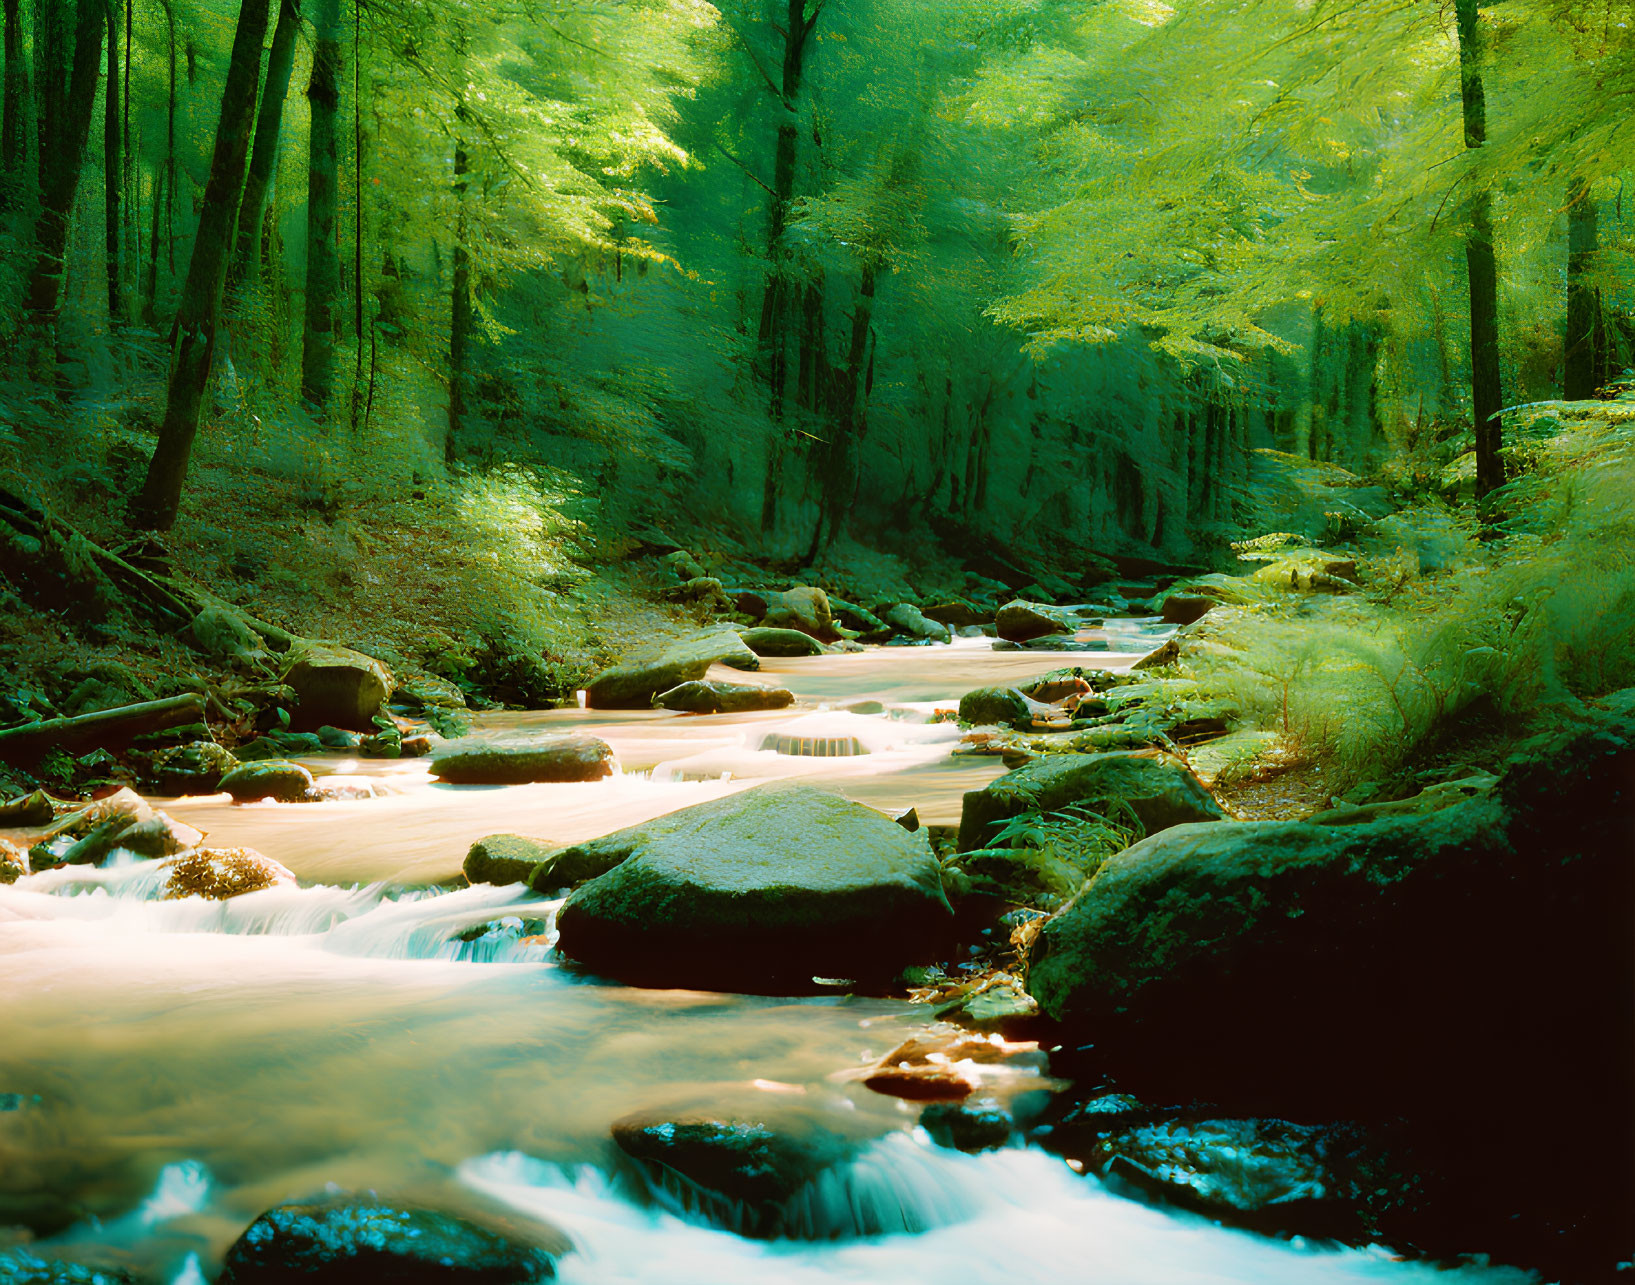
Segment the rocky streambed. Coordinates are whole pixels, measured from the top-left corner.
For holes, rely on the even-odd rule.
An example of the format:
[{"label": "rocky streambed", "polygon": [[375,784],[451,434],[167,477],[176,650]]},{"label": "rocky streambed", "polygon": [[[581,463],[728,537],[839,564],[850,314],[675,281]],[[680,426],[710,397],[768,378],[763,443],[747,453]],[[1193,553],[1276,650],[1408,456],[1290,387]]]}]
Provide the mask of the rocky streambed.
[{"label": "rocky streambed", "polygon": [[[1074,624],[1104,642],[1086,679],[1083,652],[994,648],[989,641],[761,658],[754,672],[690,658],[673,708],[653,708],[648,675],[615,674],[632,707],[588,708],[479,716],[470,738],[426,759],[309,754],[228,796],[149,799],[46,842],[55,857],[101,833],[96,861],[38,861],[0,890],[0,1227],[0,1281],[375,1278],[683,1282],[1076,1279],[1139,1282],[1529,1279],[1466,1253],[1542,1263],[1565,1278],[1613,1261],[1599,1235],[1619,1173],[1595,1139],[1618,1136],[1607,1105],[1619,1027],[1593,1021],[1606,992],[1570,980],[1619,963],[1605,923],[1627,890],[1598,816],[1627,815],[1629,710],[1610,709],[1577,739],[1537,747],[1500,780],[1397,811],[1260,827],[1225,819],[1179,745],[1211,711],[1170,709],[1162,726],[1115,714],[1132,665],[1166,637],[1152,626]],[[761,709],[731,689],[749,685],[786,693]],[[1563,1119],[1569,1084],[1592,1119]],[[9,829],[24,851],[52,826]],[[1505,1238],[1517,1210],[1543,1231]],[[1568,1236],[1586,1253],[1541,1253]]]}]

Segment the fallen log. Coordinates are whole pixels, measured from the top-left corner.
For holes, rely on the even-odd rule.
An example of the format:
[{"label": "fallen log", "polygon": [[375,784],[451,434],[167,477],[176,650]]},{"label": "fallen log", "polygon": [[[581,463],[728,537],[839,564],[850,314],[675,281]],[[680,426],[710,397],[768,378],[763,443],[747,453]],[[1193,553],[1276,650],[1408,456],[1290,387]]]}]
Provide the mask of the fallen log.
[{"label": "fallen log", "polygon": [[205,698],[193,692],[179,696],[119,707],[0,730],[0,759],[18,765],[32,765],[53,748],[73,753],[100,747],[123,746],[138,735],[204,721]]}]

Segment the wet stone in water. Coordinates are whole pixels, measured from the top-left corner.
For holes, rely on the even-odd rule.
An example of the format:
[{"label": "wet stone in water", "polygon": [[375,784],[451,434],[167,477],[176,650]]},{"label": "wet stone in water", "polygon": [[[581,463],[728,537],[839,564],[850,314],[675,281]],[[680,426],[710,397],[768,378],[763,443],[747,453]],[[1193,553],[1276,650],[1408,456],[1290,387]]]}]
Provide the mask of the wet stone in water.
[{"label": "wet stone in water", "polygon": [[203,849],[172,859],[166,863],[169,872],[163,895],[166,900],[195,896],[216,900],[222,900],[282,884],[294,884],[294,874],[280,864],[249,848]]},{"label": "wet stone in water", "polygon": [[437,1282],[470,1282],[474,1285],[517,1285],[555,1278],[554,1259],[545,1250],[512,1236],[439,1211],[380,1202],[371,1197],[342,1194],[313,1201],[279,1205],[262,1214],[228,1250],[220,1285],[268,1285],[295,1280],[353,1285],[365,1282],[395,1282],[404,1285]]}]

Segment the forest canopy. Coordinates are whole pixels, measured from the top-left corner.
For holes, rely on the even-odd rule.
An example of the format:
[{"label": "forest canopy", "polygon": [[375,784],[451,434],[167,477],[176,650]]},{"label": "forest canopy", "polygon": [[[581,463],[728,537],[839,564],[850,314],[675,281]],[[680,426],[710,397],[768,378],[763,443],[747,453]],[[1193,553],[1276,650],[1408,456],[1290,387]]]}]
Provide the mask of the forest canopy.
[{"label": "forest canopy", "polygon": [[[1635,70],[1630,4],[1371,0],[725,0],[624,0],[565,5],[514,0],[6,0],[4,147],[5,447],[43,493],[86,474],[130,531],[185,530],[201,477],[239,465],[351,504],[510,464],[586,496],[623,526],[710,530],[763,552],[819,564],[836,547],[981,541],[1022,562],[1044,549],[1199,559],[1261,526],[1255,490],[1292,458],[1491,492],[1505,481],[1505,408],[1595,393],[1635,360],[1630,226],[1625,211]],[[41,455],[67,424],[73,447]]]}]

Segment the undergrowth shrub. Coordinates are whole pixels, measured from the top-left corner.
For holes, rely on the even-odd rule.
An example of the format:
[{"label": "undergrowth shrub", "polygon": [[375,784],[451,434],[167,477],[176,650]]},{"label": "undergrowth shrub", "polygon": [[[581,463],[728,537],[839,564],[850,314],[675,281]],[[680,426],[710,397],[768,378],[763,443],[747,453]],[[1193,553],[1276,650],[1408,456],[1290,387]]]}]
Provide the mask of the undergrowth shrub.
[{"label": "undergrowth shrub", "polygon": [[1364,594],[1333,597],[1287,596],[1243,604],[1208,632],[1219,646],[1191,662],[1203,688],[1236,699],[1251,723],[1279,732],[1294,752],[1324,761],[1341,785],[1391,773],[1455,720],[1482,710],[1501,725],[1520,727],[1543,717],[1570,718],[1589,699],[1635,683],[1635,414],[1609,407],[1602,417],[1579,421],[1548,440],[1527,439],[1529,469],[1497,497],[1505,518],[1483,542],[1474,513],[1429,502],[1374,523],[1362,534]]}]

